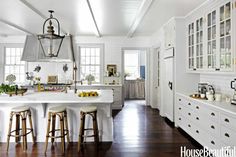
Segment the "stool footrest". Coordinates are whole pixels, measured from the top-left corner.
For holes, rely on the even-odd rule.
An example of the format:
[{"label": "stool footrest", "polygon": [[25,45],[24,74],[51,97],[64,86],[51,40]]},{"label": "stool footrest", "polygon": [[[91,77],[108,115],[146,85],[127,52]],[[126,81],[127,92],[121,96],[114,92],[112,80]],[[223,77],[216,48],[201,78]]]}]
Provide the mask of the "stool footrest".
[{"label": "stool footrest", "polygon": [[[64,135],[68,135],[69,131],[70,130],[64,130],[64,134],[59,136],[54,136],[50,135],[53,131],[49,131],[49,135],[48,137],[53,138],[60,138],[66,136]],[[57,131],[62,131],[59,129],[55,129],[54,132]]]},{"label": "stool footrest", "polygon": [[7,135],[13,137],[18,137],[25,136],[32,132],[33,130],[34,129],[26,128],[27,130],[31,130],[25,134],[13,135],[12,134],[12,133],[22,130],[22,129],[14,130],[13,129],[10,133],[10,135]]}]

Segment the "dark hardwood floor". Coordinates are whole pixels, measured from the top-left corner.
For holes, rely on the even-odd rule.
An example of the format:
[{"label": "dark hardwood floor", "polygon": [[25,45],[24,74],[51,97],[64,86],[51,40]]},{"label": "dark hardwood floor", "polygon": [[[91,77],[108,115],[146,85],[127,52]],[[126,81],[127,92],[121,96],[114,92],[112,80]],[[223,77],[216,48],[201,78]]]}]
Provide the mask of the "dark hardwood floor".
[{"label": "dark hardwood floor", "polygon": [[[67,148],[65,156],[71,157],[75,156],[88,157],[176,157],[180,156],[180,147],[185,146],[191,149],[198,148],[202,148],[201,146],[180,129],[174,128],[172,124],[163,118],[159,117],[159,111],[145,106],[142,103],[145,101],[126,101],[124,108],[120,111],[114,112],[114,140],[112,143],[104,142],[100,144],[97,151],[92,143],[86,143],[82,152],[77,153],[77,143],[71,143]],[[43,150],[44,148],[44,143],[38,143],[34,145],[31,143],[28,144],[28,148],[27,152],[23,152],[20,144],[11,143],[10,148],[8,153],[6,153],[6,143],[0,143],[0,157],[16,157],[14,156],[25,157],[33,156],[35,157],[40,156],[44,156]],[[60,152],[60,143],[56,143],[54,147],[49,144],[47,156],[62,156]]]}]

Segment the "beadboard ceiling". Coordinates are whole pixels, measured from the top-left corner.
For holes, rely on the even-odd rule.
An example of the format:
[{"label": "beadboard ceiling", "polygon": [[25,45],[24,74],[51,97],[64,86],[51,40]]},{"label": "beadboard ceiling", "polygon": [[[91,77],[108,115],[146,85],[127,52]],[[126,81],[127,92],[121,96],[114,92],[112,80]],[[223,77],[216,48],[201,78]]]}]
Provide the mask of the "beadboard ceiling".
[{"label": "beadboard ceiling", "polygon": [[[169,19],[174,16],[184,16],[206,0],[1,0],[0,11],[0,36],[16,35],[35,34],[42,33],[42,26],[44,21],[49,15],[48,10],[52,9],[55,11],[54,15],[60,22],[62,28],[62,32],[74,35],[87,35],[92,36],[96,35],[107,36],[145,36],[150,35],[160,28]],[[91,17],[93,13],[94,18]],[[89,10],[89,4],[91,8]]]}]

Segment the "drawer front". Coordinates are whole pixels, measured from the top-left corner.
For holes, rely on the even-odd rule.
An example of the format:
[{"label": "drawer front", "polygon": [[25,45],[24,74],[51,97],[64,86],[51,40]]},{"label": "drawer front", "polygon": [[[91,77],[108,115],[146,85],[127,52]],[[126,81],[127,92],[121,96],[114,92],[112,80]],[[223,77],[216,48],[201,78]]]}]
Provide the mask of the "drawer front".
[{"label": "drawer front", "polygon": [[182,105],[191,109],[193,109],[193,105],[194,105],[191,101],[186,98],[181,96],[177,96],[177,103],[181,104]]},{"label": "drawer front", "polygon": [[223,125],[235,131],[236,133],[236,118],[235,117],[224,114],[221,114],[220,118],[221,120],[220,121],[221,125]]},{"label": "drawer front", "polygon": [[221,138],[224,143],[228,146],[236,146],[236,132],[223,126],[221,126]]},{"label": "drawer front", "polygon": [[206,107],[202,107],[202,105],[200,111],[201,116],[204,116],[205,118],[218,123],[219,121],[219,116],[220,118],[219,113],[219,112]]}]

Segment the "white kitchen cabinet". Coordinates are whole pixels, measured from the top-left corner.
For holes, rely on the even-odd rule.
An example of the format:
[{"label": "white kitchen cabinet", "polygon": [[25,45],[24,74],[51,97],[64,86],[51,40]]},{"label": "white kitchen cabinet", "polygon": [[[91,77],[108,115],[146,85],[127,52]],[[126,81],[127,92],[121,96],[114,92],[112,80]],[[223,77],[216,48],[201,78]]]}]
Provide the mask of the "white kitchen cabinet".
[{"label": "white kitchen cabinet", "polygon": [[164,27],[165,43],[165,49],[167,49],[171,48],[175,46],[175,22],[174,20],[170,20],[167,24],[166,23]]},{"label": "white kitchen cabinet", "polygon": [[233,33],[235,33],[235,22],[233,17],[235,16],[233,10],[236,7],[233,7],[233,0],[219,0],[210,2],[209,7],[201,6],[207,8],[211,7],[210,12],[209,9],[204,11],[198,12],[198,10],[192,13],[194,15],[187,17],[188,37],[187,35],[188,40],[187,47],[188,54],[187,63],[187,72],[209,73],[230,72],[234,72],[234,68],[233,64],[234,58],[234,53],[233,41],[235,40],[233,37]]},{"label": "white kitchen cabinet", "polygon": [[[212,105],[213,103],[208,105],[206,102],[201,102],[198,100],[191,98],[187,95],[181,94],[176,94],[176,106],[175,110],[176,116],[176,125],[181,128],[185,131],[203,146],[206,146],[211,149],[219,149],[223,147],[230,146],[236,146],[236,124],[235,126],[236,120],[236,113],[232,112],[232,107],[235,112],[236,111],[236,107],[228,105],[230,108],[229,110],[219,107],[221,105],[217,104],[216,106]],[[221,106],[227,106],[225,104]]]},{"label": "white kitchen cabinet", "polygon": [[78,88],[79,90],[86,89],[84,90],[89,89],[89,90],[96,89],[98,90],[103,89],[112,89],[113,91],[113,99],[114,101],[112,105],[112,109],[116,110],[117,109],[122,109],[122,108],[124,105],[123,91],[123,86],[121,85],[99,85],[93,84],[95,85],[82,85],[78,86]]}]

